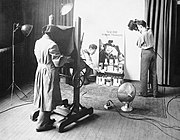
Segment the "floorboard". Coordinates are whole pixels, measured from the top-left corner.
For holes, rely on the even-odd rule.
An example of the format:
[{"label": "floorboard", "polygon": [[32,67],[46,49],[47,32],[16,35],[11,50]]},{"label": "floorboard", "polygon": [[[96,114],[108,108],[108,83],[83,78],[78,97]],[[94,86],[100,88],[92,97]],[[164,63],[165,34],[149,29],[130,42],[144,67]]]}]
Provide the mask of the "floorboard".
[{"label": "floorboard", "polygon": [[[122,116],[117,112],[98,110],[94,110],[94,114],[90,117],[80,121],[71,128],[70,130],[63,133],[58,133],[58,129],[59,128],[44,132],[39,132],[39,133],[35,131],[36,123],[30,120],[29,116],[34,107],[32,104],[23,101],[17,97],[14,93],[12,102],[10,96],[8,93],[7,96],[0,99],[0,140],[40,140],[38,139],[46,140],[55,140],[59,139],[64,140],[132,140],[130,139],[137,140],[180,140],[180,130],[176,130],[171,128],[165,128],[158,125],[159,129],[148,121],[144,121],[136,120],[129,119]],[[170,126],[176,125],[176,126],[180,127],[180,98],[177,98],[170,103],[168,109],[169,113],[173,116],[167,114],[167,118],[161,118],[151,117],[151,118],[159,121],[165,123]],[[28,93],[32,89],[32,85],[28,84],[22,88],[25,93]],[[166,106],[173,96],[165,96]],[[17,91],[17,93],[21,98],[22,94]],[[178,93],[180,90],[174,90],[172,91]],[[5,110],[9,108],[13,108],[7,111],[3,112]],[[25,105],[18,106],[22,104]]]}]

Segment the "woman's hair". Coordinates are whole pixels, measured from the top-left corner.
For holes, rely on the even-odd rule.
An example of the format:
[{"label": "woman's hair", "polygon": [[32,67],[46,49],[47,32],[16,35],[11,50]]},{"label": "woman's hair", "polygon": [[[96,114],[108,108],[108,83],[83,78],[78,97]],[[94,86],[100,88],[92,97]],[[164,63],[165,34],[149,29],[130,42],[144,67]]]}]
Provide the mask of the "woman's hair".
[{"label": "woman's hair", "polygon": [[141,25],[146,28],[146,22],[143,20],[137,20],[136,23],[137,25]]},{"label": "woman's hair", "polygon": [[97,49],[97,46],[95,44],[91,44],[90,43],[89,48],[93,49]]}]

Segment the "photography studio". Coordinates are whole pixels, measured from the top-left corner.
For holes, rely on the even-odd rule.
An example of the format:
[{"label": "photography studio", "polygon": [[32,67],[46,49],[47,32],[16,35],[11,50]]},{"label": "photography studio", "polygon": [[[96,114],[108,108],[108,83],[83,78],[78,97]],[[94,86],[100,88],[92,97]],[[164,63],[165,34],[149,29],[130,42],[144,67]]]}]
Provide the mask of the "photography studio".
[{"label": "photography studio", "polygon": [[0,127],[0,140],[7,140],[80,140],[180,140],[180,38],[180,4],[180,0],[65,0],[0,0]]}]

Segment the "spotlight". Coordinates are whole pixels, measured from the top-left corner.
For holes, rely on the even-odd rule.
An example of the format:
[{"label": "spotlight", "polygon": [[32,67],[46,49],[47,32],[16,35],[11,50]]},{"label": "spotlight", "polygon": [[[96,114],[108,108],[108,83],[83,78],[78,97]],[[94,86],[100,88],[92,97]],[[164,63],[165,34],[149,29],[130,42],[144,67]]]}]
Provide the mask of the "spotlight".
[{"label": "spotlight", "polygon": [[62,14],[60,15],[65,15],[69,13],[72,9],[73,8],[73,4],[72,3],[68,3],[68,4],[63,5],[63,8],[62,6],[60,13]]},{"label": "spotlight", "polygon": [[21,26],[19,23],[14,23],[13,25],[12,40],[12,83],[8,89],[11,87],[11,104],[12,102],[12,98],[14,91],[15,86],[19,91],[20,91],[26,96],[22,90],[20,88],[15,82],[15,67],[14,69],[15,65],[15,40],[14,42],[15,38],[15,33],[20,27],[21,29],[22,34],[26,37],[29,36],[30,32],[31,33],[33,26],[33,25],[26,24]]}]

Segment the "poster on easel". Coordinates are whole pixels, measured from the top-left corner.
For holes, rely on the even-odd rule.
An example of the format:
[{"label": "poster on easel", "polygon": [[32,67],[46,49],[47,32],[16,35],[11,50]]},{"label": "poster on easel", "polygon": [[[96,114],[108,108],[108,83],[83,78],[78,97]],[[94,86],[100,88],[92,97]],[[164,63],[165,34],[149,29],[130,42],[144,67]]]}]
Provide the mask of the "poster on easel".
[{"label": "poster on easel", "polygon": [[124,63],[124,36],[122,31],[114,29],[108,29],[110,30],[105,30],[101,33],[99,41],[99,64],[101,68],[99,68],[107,72],[118,73],[123,73],[122,69],[120,70],[119,68],[121,64],[121,67]]}]

